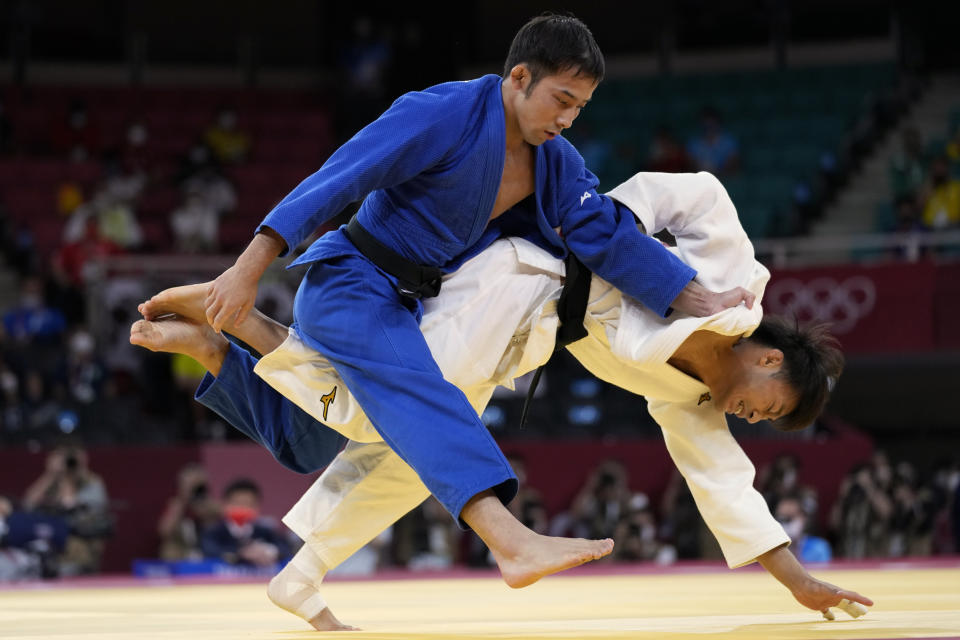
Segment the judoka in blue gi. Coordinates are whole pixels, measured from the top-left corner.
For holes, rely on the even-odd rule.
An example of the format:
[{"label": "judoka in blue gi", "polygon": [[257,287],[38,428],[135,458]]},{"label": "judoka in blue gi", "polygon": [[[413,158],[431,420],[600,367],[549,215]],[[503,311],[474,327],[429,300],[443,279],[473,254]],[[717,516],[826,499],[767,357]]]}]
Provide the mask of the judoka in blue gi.
[{"label": "judoka in blue gi", "polygon": [[492,551],[508,584],[521,587],[540,577],[609,554],[613,541],[567,540],[536,535],[517,522],[502,504],[516,493],[516,479],[504,457],[462,393],[443,379],[418,327],[423,309],[418,297],[435,294],[440,274],[451,271],[503,234],[521,236],[561,257],[572,250],[591,270],[663,316],[672,308],[702,316],[745,299],[742,290],[713,294],[691,281],[696,273],[636,228],[632,216],[596,192],[597,181],[574,148],[560,136],[590,99],[605,70],[602,55],[587,27],[572,17],[542,16],[527,22],[514,39],[502,76],[490,75],[468,82],[452,82],[402,96],[377,120],[356,134],[270,212],[237,262],[216,280],[206,301],[208,321],[217,331],[234,318],[241,323],[252,307],[259,278],[272,260],[300,244],[315,228],[355,201],[364,200],[352,225],[320,237],[293,265],[310,265],[296,296],[294,329],[304,342],[328,358],[385,441],[417,474],[448,511],[474,529]]}]

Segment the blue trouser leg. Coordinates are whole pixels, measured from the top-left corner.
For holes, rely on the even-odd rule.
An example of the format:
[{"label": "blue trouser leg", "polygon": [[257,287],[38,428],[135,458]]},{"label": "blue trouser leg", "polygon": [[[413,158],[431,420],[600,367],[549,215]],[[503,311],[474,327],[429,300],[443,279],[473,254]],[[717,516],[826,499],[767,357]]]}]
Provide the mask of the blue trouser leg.
[{"label": "blue trouser leg", "polygon": [[444,379],[419,328],[419,306],[395,292],[391,282],[367,260],[357,256],[345,256],[330,261],[313,263],[303,280],[294,302],[295,328],[302,339],[329,359],[384,441],[417,472],[423,482],[451,514],[458,518],[466,501],[484,490],[493,489],[504,503],[515,495],[518,482],[502,452],[461,391]]},{"label": "blue trouser leg", "polygon": [[325,468],[345,444],[346,438],[334,430],[319,422],[276,391],[254,373],[256,358],[232,343],[216,379],[208,373],[200,384],[195,396],[197,400],[218,414],[233,426],[264,447],[285,467],[301,473],[309,473]]}]

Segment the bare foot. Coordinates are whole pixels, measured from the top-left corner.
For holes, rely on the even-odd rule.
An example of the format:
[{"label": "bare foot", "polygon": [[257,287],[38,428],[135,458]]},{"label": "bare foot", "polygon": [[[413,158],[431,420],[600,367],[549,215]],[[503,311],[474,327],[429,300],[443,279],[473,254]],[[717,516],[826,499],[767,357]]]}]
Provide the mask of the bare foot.
[{"label": "bare foot", "polygon": [[141,346],[155,352],[181,353],[194,358],[214,375],[218,375],[225,356],[229,348],[229,343],[224,337],[217,334],[204,322],[197,322],[174,316],[156,321],[139,320],[131,326],[129,342]]},{"label": "bare foot", "polygon": [[604,557],[612,552],[614,544],[613,539],[594,540],[553,537],[534,534],[521,544],[517,544],[513,552],[493,552],[503,578],[507,585],[513,588],[521,588],[532,584],[541,578]]},{"label": "bare foot", "polygon": [[155,295],[149,300],[139,305],[138,310],[146,320],[154,320],[161,316],[169,314],[175,314],[194,321],[206,323],[206,306],[205,299],[212,282],[201,283],[169,288]]},{"label": "bare foot", "polygon": [[360,629],[340,622],[324,601],[314,581],[290,562],[286,567],[271,580],[267,589],[268,598],[277,606],[305,620],[318,631],[354,631]]},{"label": "bare foot", "polygon": [[339,621],[332,612],[329,607],[326,607],[316,616],[308,621],[317,631],[359,631],[359,628],[345,624]]}]

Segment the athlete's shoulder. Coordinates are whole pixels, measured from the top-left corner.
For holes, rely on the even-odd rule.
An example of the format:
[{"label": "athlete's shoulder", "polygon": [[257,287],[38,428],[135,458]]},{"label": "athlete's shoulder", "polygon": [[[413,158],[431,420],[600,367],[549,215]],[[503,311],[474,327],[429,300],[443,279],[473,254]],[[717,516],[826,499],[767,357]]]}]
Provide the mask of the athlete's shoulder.
[{"label": "athlete's shoulder", "polygon": [[500,77],[494,74],[489,74],[478,78],[462,81],[451,81],[435,85],[423,90],[423,92],[445,97],[462,97],[470,95],[482,96],[494,88],[499,86],[502,81]]},{"label": "athlete's shoulder", "polygon": [[397,102],[403,101],[448,108],[459,108],[468,109],[474,106],[477,102],[485,99],[493,87],[499,84],[499,76],[489,75],[477,79],[465,81],[454,81],[438,84],[419,91],[413,91],[402,95]]},{"label": "athlete's shoulder", "polygon": [[447,82],[429,87],[419,91],[414,91],[403,94],[393,104],[391,109],[414,113],[420,116],[431,114],[435,120],[452,121],[469,119],[473,113],[477,112],[477,106],[485,102],[493,86],[499,85],[499,76],[489,75],[474,80]]}]

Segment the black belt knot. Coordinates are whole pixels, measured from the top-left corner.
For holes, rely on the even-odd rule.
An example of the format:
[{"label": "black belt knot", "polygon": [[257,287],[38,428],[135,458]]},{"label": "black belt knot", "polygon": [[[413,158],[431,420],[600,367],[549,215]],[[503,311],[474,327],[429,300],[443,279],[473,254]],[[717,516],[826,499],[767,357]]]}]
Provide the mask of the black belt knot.
[{"label": "black belt knot", "polygon": [[344,229],[348,238],[360,252],[378,267],[397,279],[396,291],[402,296],[417,299],[435,297],[440,293],[443,274],[440,268],[419,265],[403,257],[384,245],[360,225],[355,214]]}]

